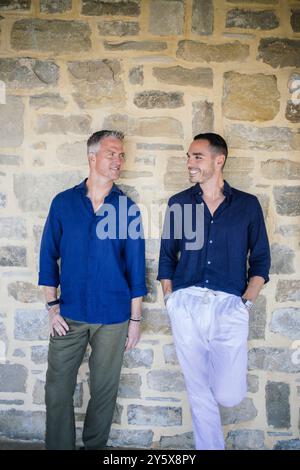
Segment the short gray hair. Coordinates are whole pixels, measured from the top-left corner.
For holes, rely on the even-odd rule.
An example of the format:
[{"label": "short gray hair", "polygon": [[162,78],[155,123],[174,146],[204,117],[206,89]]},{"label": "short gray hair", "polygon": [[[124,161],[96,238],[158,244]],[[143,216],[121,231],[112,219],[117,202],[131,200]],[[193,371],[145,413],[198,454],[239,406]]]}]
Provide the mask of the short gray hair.
[{"label": "short gray hair", "polygon": [[101,140],[108,137],[112,137],[117,139],[121,141],[123,141],[124,137],[124,133],[120,131],[114,130],[101,130],[103,131],[98,131],[92,134],[87,141],[87,154],[94,153],[99,149]]}]

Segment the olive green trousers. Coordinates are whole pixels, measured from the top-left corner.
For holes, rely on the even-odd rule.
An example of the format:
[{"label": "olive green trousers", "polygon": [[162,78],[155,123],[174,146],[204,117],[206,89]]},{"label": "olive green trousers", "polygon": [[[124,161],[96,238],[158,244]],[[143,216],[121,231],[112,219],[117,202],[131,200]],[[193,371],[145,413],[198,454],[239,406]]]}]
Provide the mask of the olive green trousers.
[{"label": "olive green trousers", "polygon": [[50,338],[48,357],[48,368],[46,376],[45,394],[46,412],[46,449],[52,449],[71,450],[76,448],[76,440],[75,419],[73,397],[76,385],[78,370],[81,364],[88,345],[92,346],[89,361],[90,376],[89,380],[90,390],[90,398],[85,416],[82,439],[86,449],[100,449],[105,447],[109,434],[116,402],[124,351],[128,328],[128,321],[120,323],[107,325],[101,324],[89,324],[64,318],[69,326],[69,330],[65,336],[56,335]]}]

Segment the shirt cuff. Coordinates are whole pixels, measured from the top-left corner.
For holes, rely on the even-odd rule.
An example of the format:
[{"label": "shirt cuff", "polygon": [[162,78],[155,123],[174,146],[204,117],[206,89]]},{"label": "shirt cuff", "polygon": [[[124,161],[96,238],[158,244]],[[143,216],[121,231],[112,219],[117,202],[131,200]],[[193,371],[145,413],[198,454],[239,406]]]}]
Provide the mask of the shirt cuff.
[{"label": "shirt cuff", "polygon": [[131,299],[139,297],[141,297],[147,294],[147,289],[145,285],[136,285],[138,286],[131,287],[130,291]]},{"label": "shirt cuff", "polygon": [[45,286],[53,287],[57,288],[58,287],[60,283],[58,278],[55,276],[51,275],[51,273],[39,273],[38,285]]}]

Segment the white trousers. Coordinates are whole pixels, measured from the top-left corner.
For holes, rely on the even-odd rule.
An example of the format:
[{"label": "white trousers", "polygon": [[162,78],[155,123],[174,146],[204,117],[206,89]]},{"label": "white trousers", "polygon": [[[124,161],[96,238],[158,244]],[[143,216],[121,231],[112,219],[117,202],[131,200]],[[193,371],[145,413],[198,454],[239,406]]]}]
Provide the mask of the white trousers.
[{"label": "white trousers", "polygon": [[237,405],[244,397],[247,391],[247,343],[249,314],[240,297],[226,293],[193,286],[175,291],[167,301],[167,310],[170,318],[177,356],[183,372],[191,410],[196,450],[224,450],[224,441],[218,404],[229,407]]}]

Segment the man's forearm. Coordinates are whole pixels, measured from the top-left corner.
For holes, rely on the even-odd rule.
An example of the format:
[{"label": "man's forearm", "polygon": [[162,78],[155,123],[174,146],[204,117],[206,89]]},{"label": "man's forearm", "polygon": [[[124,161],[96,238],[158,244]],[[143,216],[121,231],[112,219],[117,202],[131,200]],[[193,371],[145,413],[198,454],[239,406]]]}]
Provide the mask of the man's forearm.
[{"label": "man's forearm", "polygon": [[253,302],[255,302],[265,282],[264,278],[260,276],[253,276],[249,281],[247,288],[242,297]]},{"label": "man's forearm", "polygon": [[131,300],[131,318],[135,320],[139,320],[141,319],[142,305],[142,297],[136,297]]},{"label": "man's forearm", "polygon": [[172,280],[166,279],[162,279],[160,280],[163,292],[163,295],[166,296],[168,294],[172,293],[173,289],[172,288]]},{"label": "man's forearm", "polygon": [[57,299],[57,288],[55,287],[48,286],[44,286],[44,293],[46,302],[50,302]]}]

